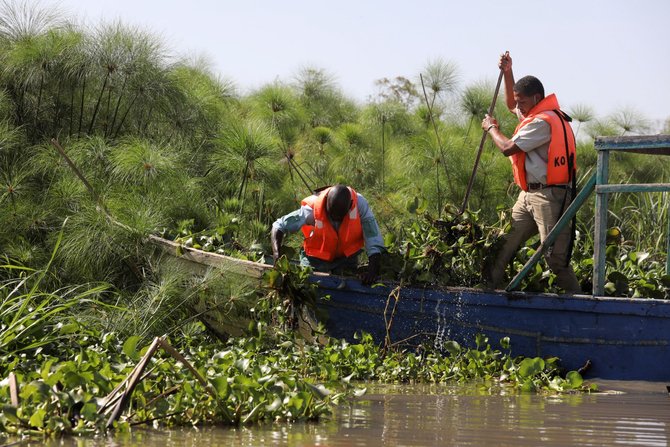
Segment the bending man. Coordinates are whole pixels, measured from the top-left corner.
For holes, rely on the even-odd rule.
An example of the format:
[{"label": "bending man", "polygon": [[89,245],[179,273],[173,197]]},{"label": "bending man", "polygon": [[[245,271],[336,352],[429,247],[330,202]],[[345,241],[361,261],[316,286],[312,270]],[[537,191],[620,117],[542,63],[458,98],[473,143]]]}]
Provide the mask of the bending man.
[{"label": "bending man", "polygon": [[[512,68],[512,60],[509,54],[500,57],[499,66],[504,74],[507,106],[511,112],[516,114],[520,121],[512,137],[508,138],[501,132],[495,119],[487,114],[482,122],[482,128],[488,132],[497,148],[511,160],[515,183],[522,189],[512,211],[512,226],[510,232],[503,236],[504,244],[485,280],[492,287],[499,288],[503,283],[505,267],[514,256],[519,246],[538,232],[542,242],[552,229],[572,200],[570,185],[576,175],[575,142],[568,116],[560,110],[556,96],[552,94],[546,97],[542,83],[534,76],[525,76],[515,83]],[[580,285],[570,264],[571,229],[567,226],[544,255],[550,268],[557,276],[557,284],[568,293],[580,292]]]},{"label": "bending man", "polygon": [[273,223],[271,234],[271,243],[275,262],[280,255],[280,249],[285,234],[296,232],[301,229],[305,237],[300,256],[302,265],[311,267],[319,271],[329,272],[344,268],[356,269],[358,262],[358,255],[365,246],[369,261],[368,271],[362,278],[364,284],[371,284],[379,274],[381,255],[385,248],[378,225],[366,199],[350,187],[338,184],[302,200],[301,208],[282,217]]}]

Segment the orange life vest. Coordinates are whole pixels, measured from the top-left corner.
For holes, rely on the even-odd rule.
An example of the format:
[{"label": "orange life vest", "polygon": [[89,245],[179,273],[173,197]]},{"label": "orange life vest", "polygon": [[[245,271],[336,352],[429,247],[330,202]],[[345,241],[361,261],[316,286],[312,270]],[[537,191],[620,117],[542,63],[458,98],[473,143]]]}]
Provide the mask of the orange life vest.
[{"label": "orange life vest", "polygon": [[[569,184],[576,170],[576,146],[573,131],[568,121],[561,116],[559,105],[555,95],[551,94],[540,101],[519,124],[515,130],[515,134],[521,129],[536,118],[542,119],[550,125],[551,131],[551,139],[548,152],[547,175],[546,185]],[[525,151],[510,155],[515,183],[524,191],[528,190],[526,178],[525,161],[526,156]]]},{"label": "orange life vest", "polygon": [[349,187],[353,204],[340,224],[337,232],[331,224],[326,209],[326,200],[328,192],[331,188],[327,188],[317,196],[313,195],[302,200],[300,204],[310,206],[314,212],[315,225],[305,225],[301,228],[305,237],[303,246],[306,254],[329,262],[340,257],[348,257],[353,255],[363,248],[364,242],[362,227],[357,205],[357,192]]}]

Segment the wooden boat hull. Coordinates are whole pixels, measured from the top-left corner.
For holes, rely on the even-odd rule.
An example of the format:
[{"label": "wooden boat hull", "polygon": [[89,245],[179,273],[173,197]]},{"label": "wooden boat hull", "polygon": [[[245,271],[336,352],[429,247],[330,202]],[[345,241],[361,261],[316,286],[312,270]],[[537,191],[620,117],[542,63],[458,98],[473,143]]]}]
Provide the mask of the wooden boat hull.
[{"label": "wooden boat hull", "polygon": [[[563,366],[572,371],[588,365],[583,376],[607,379],[662,381],[670,381],[670,301],[664,300],[525,293],[454,288],[437,289],[389,286],[366,287],[356,280],[315,273],[311,279],[320,285],[321,297],[318,304],[325,313],[324,323],[330,336],[352,340],[354,332],[367,331],[381,344],[388,335],[390,342],[431,343],[439,344],[452,339],[467,347],[474,347],[476,334],[484,333],[494,347],[502,337],[510,336],[512,355],[559,357]],[[181,258],[211,266],[235,265],[240,274],[259,276],[269,266],[184,248]],[[153,241],[175,254],[175,244],[155,237]]]}]

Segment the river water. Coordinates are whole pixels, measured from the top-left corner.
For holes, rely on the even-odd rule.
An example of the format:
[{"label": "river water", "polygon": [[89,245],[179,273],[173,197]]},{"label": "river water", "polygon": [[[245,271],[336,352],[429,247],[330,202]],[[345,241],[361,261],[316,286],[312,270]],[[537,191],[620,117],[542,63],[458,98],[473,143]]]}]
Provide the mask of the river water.
[{"label": "river water", "polygon": [[666,446],[670,444],[670,399],[665,383],[596,381],[602,393],[553,396],[530,394],[519,395],[483,394],[474,387],[427,385],[372,385],[363,397],[338,407],[331,418],[316,423],[270,424],[243,428],[211,427],[196,429],[156,430],[148,428],[133,429],[132,433],[101,439],[84,439],[70,438],[43,443],[21,444],[33,445],[90,447],[107,446],[167,447],[186,446],[328,446],[332,447],[369,446],[556,446]]}]

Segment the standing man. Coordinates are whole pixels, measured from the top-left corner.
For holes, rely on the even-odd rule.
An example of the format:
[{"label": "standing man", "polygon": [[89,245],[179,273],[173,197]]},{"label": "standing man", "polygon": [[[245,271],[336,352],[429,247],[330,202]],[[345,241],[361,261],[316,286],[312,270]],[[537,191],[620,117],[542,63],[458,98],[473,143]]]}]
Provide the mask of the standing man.
[{"label": "standing man", "polygon": [[379,276],[381,253],[386,250],[378,225],[366,199],[352,188],[339,184],[323,190],[302,200],[301,208],[280,218],[273,223],[271,234],[271,242],[274,261],[278,259],[282,242],[285,234],[296,232],[301,229],[305,237],[300,255],[301,265],[313,267],[315,270],[329,272],[336,269],[347,268],[356,269],[358,262],[358,255],[365,246],[369,261],[368,271],[362,278],[363,284],[371,284]]},{"label": "standing man", "polygon": [[[514,256],[519,246],[538,232],[542,242],[553,228],[572,200],[571,185],[576,176],[575,141],[570,124],[571,118],[560,110],[556,96],[552,94],[546,97],[542,83],[534,76],[525,76],[515,83],[512,68],[512,60],[508,53],[500,56],[499,67],[504,73],[507,106],[511,112],[516,114],[520,121],[512,137],[508,138],[501,132],[495,119],[487,114],[482,122],[482,129],[488,132],[497,148],[511,160],[515,183],[522,189],[512,211],[512,228],[504,237],[504,243],[485,279],[490,287],[499,288],[503,283],[505,267]],[[548,265],[557,276],[557,284],[568,293],[580,293],[580,285],[570,264],[571,241],[572,231],[567,226],[544,255]]]}]

